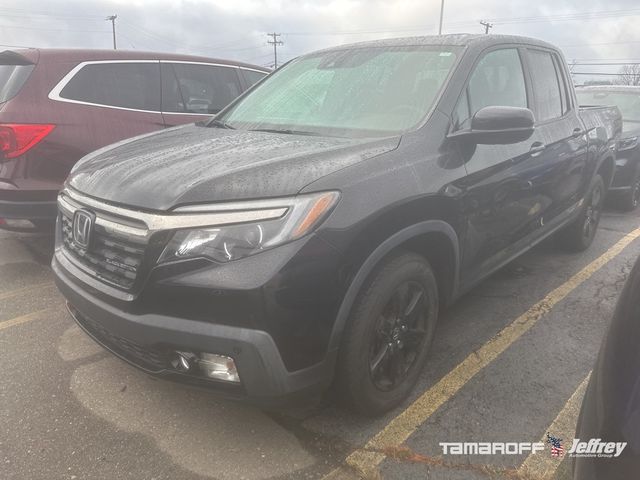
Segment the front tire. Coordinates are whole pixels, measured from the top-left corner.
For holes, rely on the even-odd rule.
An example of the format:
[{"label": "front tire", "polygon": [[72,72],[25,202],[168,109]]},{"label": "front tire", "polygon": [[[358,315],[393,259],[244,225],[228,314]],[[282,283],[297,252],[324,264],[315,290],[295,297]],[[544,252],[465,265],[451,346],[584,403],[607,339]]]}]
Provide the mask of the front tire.
[{"label": "front tire", "polygon": [[358,294],[345,330],[338,358],[336,383],[340,397],[354,410],[365,415],[379,415],[397,406],[407,397],[414,386],[425,363],[432,340],[438,315],[438,291],[436,279],[430,265],[422,256],[408,252],[395,255],[383,261],[376,269]]},{"label": "front tire", "polygon": [[559,232],[557,237],[561,245],[567,250],[578,252],[586,250],[591,244],[595,237],[599,223],[603,207],[606,191],[604,180],[600,175],[596,175],[592,183],[579,216],[570,224]]}]

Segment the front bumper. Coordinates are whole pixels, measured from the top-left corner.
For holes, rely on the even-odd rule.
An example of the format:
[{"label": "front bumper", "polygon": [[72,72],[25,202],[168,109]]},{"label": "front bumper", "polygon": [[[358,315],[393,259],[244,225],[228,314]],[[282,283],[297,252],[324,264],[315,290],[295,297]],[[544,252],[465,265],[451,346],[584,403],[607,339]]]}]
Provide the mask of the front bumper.
[{"label": "front bumper", "polygon": [[26,220],[46,220],[55,221],[57,213],[57,205],[55,201],[20,201],[0,200],[0,218]]},{"label": "front bumper", "polygon": [[[99,299],[78,285],[57,259],[58,251],[52,263],[57,286],[68,301],[69,309],[79,325],[100,344],[129,363],[154,376],[207,388],[226,396],[265,406],[278,406],[319,393],[330,384],[334,369],[335,357],[330,355],[324,361],[307,368],[293,372],[288,371],[272,337],[264,331],[198,321],[158,314],[145,314],[137,315],[125,312]],[[182,373],[172,367],[169,360],[175,351],[209,352],[228,356],[234,359],[241,379],[241,385],[207,379],[203,377]]]}]

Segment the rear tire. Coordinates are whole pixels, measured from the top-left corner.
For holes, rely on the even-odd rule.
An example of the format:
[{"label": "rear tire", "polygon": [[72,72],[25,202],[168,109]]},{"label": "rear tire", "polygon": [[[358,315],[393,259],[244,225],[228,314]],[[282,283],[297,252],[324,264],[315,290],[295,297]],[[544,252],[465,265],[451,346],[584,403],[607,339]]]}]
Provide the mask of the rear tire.
[{"label": "rear tire", "polygon": [[405,400],[414,386],[425,363],[432,340],[438,315],[438,287],[433,271],[426,259],[414,253],[407,252],[392,256],[382,262],[363,286],[356,299],[346,326],[338,356],[336,383],[338,396],[352,409],[359,413],[370,416],[379,415],[395,407]]},{"label": "rear tire", "polygon": [[579,216],[574,221],[564,228],[557,234],[557,238],[562,247],[570,251],[578,252],[586,250],[591,244],[595,237],[599,223],[604,202],[606,191],[603,179],[598,173],[594,178],[588,193],[585,197],[585,202]]},{"label": "rear tire", "polygon": [[619,200],[619,206],[622,210],[630,212],[635,210],[640,204],[640,171],[637,171],[631,185],[631,189],[629,192],[625,192],[623,196]]}]

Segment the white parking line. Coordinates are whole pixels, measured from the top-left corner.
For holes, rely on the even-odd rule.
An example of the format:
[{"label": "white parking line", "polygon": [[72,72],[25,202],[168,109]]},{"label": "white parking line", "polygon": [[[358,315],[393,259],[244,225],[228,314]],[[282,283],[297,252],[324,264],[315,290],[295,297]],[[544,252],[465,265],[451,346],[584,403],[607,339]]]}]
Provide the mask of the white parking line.
[{"label": "white parking line", "polygon": [[[565,450],[570,446],[575,434],[577,421],[583,399],[588,383],[590,377],[590,373],[581,383],[554,420],[546,430],[541,442],[546,443],[547,439],[546,432],[565,441]],[[525,478],[548,479],[553,478],[557,469],[561,462],[562,458],[552,457],[547,450],[542,453],[530,454],[523,463],[519,470]]]}]

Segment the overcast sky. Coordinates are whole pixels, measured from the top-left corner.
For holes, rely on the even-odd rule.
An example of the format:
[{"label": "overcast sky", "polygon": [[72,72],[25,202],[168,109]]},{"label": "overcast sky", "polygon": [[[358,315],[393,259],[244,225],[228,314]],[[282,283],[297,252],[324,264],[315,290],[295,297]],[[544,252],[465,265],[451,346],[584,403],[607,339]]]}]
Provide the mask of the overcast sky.
[{"label": "overcast sky", "polygon": [[[266,32],[280,32],[284,45],[279,48],[279,57],[285,61],[300,54],[327,46],[385,37],[397,37],[437,33],[440,7],[440,0],[171,0],[10,0],[0,0],[0,44],[45,47],[73,47],[112,48],[111,25],[104,16],[118,14],[116,24],[118,48],[189,53],[240,60],[262,65],[273,64],[273,50],[267,44]],[[480,20],[494,21],[493,33],[521,34],[540,38],[561,46],[569,60],[640,60],[640,33],[637,28],[640,18],[640,3],[636,0],[481,0],[445,0],[444,33],[483,32]],[[576,71],[618,71],[616,67],[575,67]]]}]

